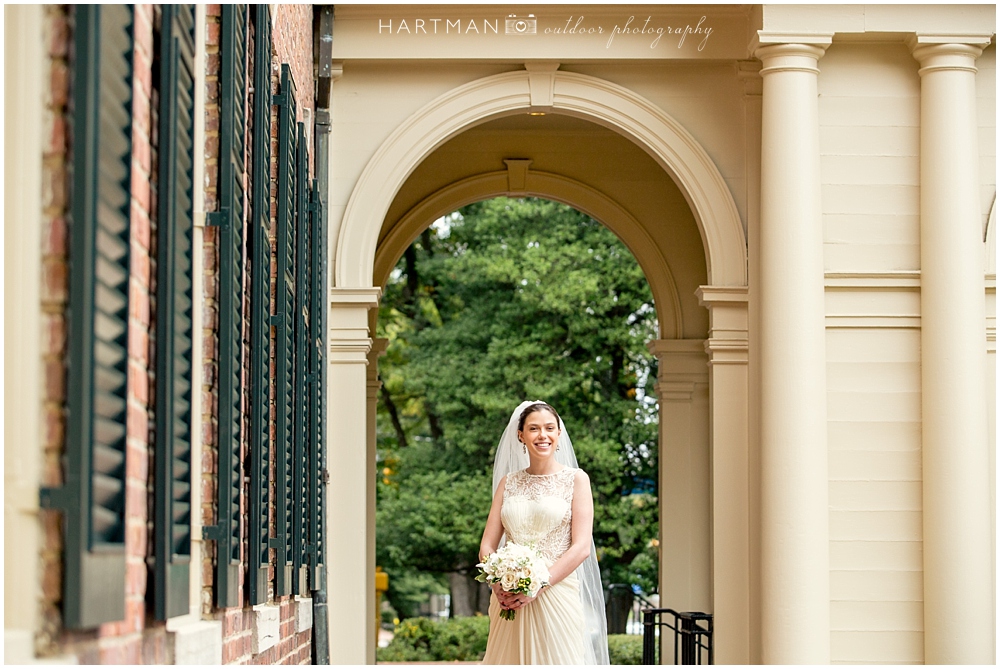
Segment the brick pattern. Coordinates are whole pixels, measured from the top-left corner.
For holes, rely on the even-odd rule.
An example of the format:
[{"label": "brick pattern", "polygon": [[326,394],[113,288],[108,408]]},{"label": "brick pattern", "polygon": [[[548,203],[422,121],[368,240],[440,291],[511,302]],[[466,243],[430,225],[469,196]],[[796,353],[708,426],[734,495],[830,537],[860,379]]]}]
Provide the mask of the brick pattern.
[{"label": "brick pattern", "polygon": [[[62,630],[59,605],[62,597],[62,537],[60,513],[49,511],[42,512],[44,531],[42,555],[42,626],[36,638],[36,650],[40,656],[62,653],[76,654],[82,663],[164,663],[169,661],[165,626],[150,619],[146,604],[147,558],[152,555],[148,526],[151,506],[150,486],[153,413],[153,314],[155,214],[156,209],[153,86],[152,76],[154,7],[150,5],[136,5],[133,99],[133,135],[130,257],[126,485],[126,619],[105,624],[94,630],[78,631]],[[68,164],[71,147],[68,130],[70,20],[66,7],[50,5],[44,9],[50,80],[47,92],[45,126],[48,133],[43,162],[45,188],[42,203],[45,225],[43,240],[43,356],[46,373],[44,400],[45,433],[43,485],[61,486],[63,473],[60,459],[65,447],[66,313],[68,292],[67,265]]]},{"label": "brick pattern", "polygon": [[[44,534],[41,561],[42,624],[35,638],[39,656],[74,653],[82,664],[164,664],[172,661],[165,625],[152,619],[147,590],[152,588],[152,547],[151,530],[155,389],[156,115],[158,93],[153,82],[154,30],[160,10],[152,5],[137,5],[135,25],[130,295],[128,370],[126,506],[126,619],[81,632],[62,630],[60,612],[62,593],[62,533],[59,513],[42,511]],[[45,374],[43,413],[45,421],[43,486],[59,486],[62,482],[61,458],[65,445],[68,175],[71,145],[68,135],[69,65],[71,34],[69,8],[51,4],[44,8],[49,76],[45,105],[46,142],[43,163],[42,315],[42,351]],[[252,655],[253,609],[243,606],[221,611],[214,606],[214,542],[204,543],[200,605],[204,617],[222,620],[224,664],[309,664],[311,660],[311,630],[295,634],[295,598],[283,597],[274,602],[280,609],[280,641],[259,655]],[[216,523],[218,379],[218,240],[215,228],[204,228],[204,289],[196,305],[203,313],[203,357],[201,397],[202,439],[202,524]],[[273,21],[275,63],[290,62],[297,78],[299,111],[312,107],[312,9],[306,6],[276,6]],[[205,145],[205,211],[218,211],[219,137],[220,4],[207,6]],[[271,113],[272,189],[277,175],[277,117]],[[245,489],[241,509],[244,517],[241,584],[246,575],[247,493]],[[276,231],[276,211],[272,192],[272,250]],[[244,311],[249,315],[249,286],[244,284]],[[278,89],[280,71],[272,71],[272,93]],[[246,459],[248,430],[243,425],[243,455]],[[247,166],[251,165],[252,145],[247,141]],[[272,259],[271,276],[273,297],[276,264]],[[244,392],[244,420],[249,413]],[[248,141],[251,105],[248,98]]]},{"label": "brick pattern", "polygon": [[[217,228],[205,226],[203,238],[203,293],[201,297],[201,306],[203,314],[202,386],[201,391],[202,435],[202,462],[201,485],[202,524],[206,526],[214,525],[218,482],[218,445],[216,440],[218,431],[218,326],[219,322],[218,239]],[[219,145],[220,114],[219,107],[219,94],[221,5],[208,5],[206,13],[205,142],[204,148],[205,172],[204,208],[206,212],[218,211]],[[213,565],[216,555],[216,542],[203,542],[201,608],[204,617],[214,616],[214,572]]]},{"label": "brick pattern", "polygon": [[[272,6],[273,37],[274,43],[275,63],[289,63],[296,85],[296,101],[299,121],[303,121],[306,108],[315,112],[313,77],[313,6],[308,4],[281,4]],[[313,152],[310,148],[310,172],[315,173]],[[310,137],[312,130],[306,130]]]},{"label": "brick pattern", "polygon": [[[64,450],[66,421],[66,313],[68,294],[68,126],[70,28],[66,8],[58,5],[44,5],[44,19],[46,52],[49,80],[45,88],[44,127],[46,134],[42,167],[43,171],[42,210],[43,214],[41,298],[42,328],[41,337],[44,375],[43,396],[43,455],[42,486],[59,487],[63,482],[61,459]],[[40,557],[41,585],[41,624],[35,639],[36,653],[41,656],[57,654],[61,628],[60,608],[63,576],[61,514],[55,511],[41,510],[40,515],[43,533]]]}]

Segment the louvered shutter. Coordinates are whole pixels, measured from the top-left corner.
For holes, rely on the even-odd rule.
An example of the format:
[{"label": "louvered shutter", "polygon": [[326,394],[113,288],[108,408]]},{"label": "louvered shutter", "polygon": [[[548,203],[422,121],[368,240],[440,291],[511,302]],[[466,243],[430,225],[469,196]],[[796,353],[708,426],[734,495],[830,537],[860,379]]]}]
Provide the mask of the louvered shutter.
[{"label": "louvered shutter", "polygon": [[64,566],[63,624],[68,628],[88,628],[124,618],[125,574],[125,503],[130,212],[133,25],[133,12],[129,6],[80,5],[74,8],[71,99],[70,230],[68,324],[67,423],[64,487],[42,490],[42,506],[63,511]]},{"label": "louvered shutter", "polygon": [[310,247],[312,258],[310,327],[309,338],[308,429],[309,470],[308,474],[309,526],[308,535],[309,579],[310,589],[315,590],[324,588],[322,538],[325,516],[324,454],[325,422],[325,346],[326,282],[325,261],[326,239],[324,212],[315,180],[310,195],[311,240]]},{"label": "louvered shutter", "polygon": [[248,573],[250,604],[261,604],[267,602],[269,573],[270,433],[270,278],[271,259],[270,238],[270,206],[271,54],[270,14],[268,5],[256,5],[254,11],[252,155],[253,159],[251,213],[249,236],[251,293],[250,310],[250,439],[249,562]]},{"label": "louvered shutter", "polygon": [[292,467],[294,364],[294,319],[295,289],[294,268],[297,146],[295,89],[289,65],[282,63],[280,91],[275,99],[278,110],[277,250],[276,304],[274,320],[276,327],[276,482],[276,535],[272,544],[276,551],[276,575],[275,596],[291,595],[294,548],[292,539],[293,477]]},{"label": "louvered shutter", "polygon": [[188,613],[191,534],[191,413],[193,177],[194,9],[193,5],[163,5],[160,50],[160,94],[158,176],[156,342],[156,416],[154,451],[155,470],[154,553],[155,615],[160,620]]},{"label": "louvered shutter", "polygon": [[294,404],[295,426],[293,446],[293,540],[294,548],[293,591],[297,594],[308,594],[308,553],[309,511],[312,505],[309,490],[310,451],[308,446],[309,370],[309,353],[312,274],[312,255],[309,248],[311,241],[309,158],[304,125],[299,122],[297,138],[296,221],[296,290],[295,299]]},{"label": "louvered shutter", "polygon": [[219,201],[220,211],[210,214],[209,223],[219,227],[219,336],[218,475],[217,525],[205,528],[204,537],[217,542],[216,584],[216,602],[219,607],[230,607],[239,605],[240,525],[240,492],[242,483],[241,440],[240,428],[241,420],[242,330],[244,185],[245,160],[247,13],[246,5],[222,5],[219,89],[220,110]]}]

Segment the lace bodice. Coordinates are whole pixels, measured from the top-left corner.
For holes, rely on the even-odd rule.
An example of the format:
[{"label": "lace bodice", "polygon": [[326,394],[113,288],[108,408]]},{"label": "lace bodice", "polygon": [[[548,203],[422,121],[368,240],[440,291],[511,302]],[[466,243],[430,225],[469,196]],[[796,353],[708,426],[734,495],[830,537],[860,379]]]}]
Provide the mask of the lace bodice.
[{"label": "lace bodice", "polygon": [[505,485],[501,518],[508,540],[520,544],[533,544],[546,559],[550,565],[569,548],[571,541],[571,529],[572,507],[576,469],[568,467],[553,474],[545,475],[530,475],[524,469],[508,475]]}]

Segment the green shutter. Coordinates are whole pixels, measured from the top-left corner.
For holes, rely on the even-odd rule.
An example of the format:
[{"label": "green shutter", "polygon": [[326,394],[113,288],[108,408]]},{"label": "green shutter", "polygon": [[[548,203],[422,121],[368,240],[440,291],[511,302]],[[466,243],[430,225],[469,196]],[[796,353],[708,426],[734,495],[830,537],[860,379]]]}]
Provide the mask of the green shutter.
[{"label": "green shutter", "polygon": [[294,407],[295,425],[293,447],[293,540],[294,548],[293,591],[297,594],[308,594],[308,538],[309,512],[313,504],[309,492],[310,451],[308,447],[309,369],[309,355],[312,270],[310,201],[309,155],[303,123],[298,123],[298,143],[296,191],[296,292],[295,296]]},{"label": "green shutter", "polygon": [[133,23],[132,8],[120,5],[77,5],[73,11],[74,50],[72,54],[70,216],[67,400],[67,424],[64,487],[41,490],[44,507],[60,509],[63,515],[64,565],[63,624],[68,628],[88,628],[124,618],[125,576],[125,500],[130,216]]},{"label": "green shutter", "polygon": [[163,5],[160,47],[158,181],[156,333],[156,382],[154,555],[155,616],[161,620],[188,613],[191,534],[191,466],[192,276],[193,183],[194,9],[193,5]]},{"label": "green shutter", "polygon": [[271,50],[270,15],[268,4],[262,4],[254,8],[252,171],[251,223],[249,232],[251,296],[250,312],[250,439],[249,562],[248,573],[250,604],[261,604],[267,602],[269,573],[270,435],[270,270],[271,266],[270,229],[270,210]]},{"label": "green shutter", "polygon": [[310,249],[312,257],[310,328],[309,337],[309,372],[308,395],[309,399],[308,428],[309,471],[308,475],[309,523],[308,535],[309,577],[310,588],[314,590],[323,588],[322,570],[323,562],[322,539],[325,521],[324,448],[326,410],[325,401],[325,329],[327,305],[326,277],[325,264],[326,238],[324,214],[318,188],[314,180],[310,196],[311,240]]},{"label": "green shutter", "polygon": [[293,404],[294,307],[295,301],[294,259],[297,147],[295,128],[296,113],[295,90],[289,65],[281,64],[281,88],[275,99],[278,109],[277,262],[275,323],[276,327],[276,482],[276,535],[272,544],[276,551],[276,577],[275,596],[291,595],[294,548],[292,534],[293,483],[292,478]]},{"label": "green shutter", "polygon": [[219,227],[219,337],[218,476],[217,525],[204,528],[204,538],[217,541],[216,586],[216,602],[219,607],[230,607],[239,605],[239,579],[241,527],[240,498],[242,483],[241,441],[242,377],[242,339],[244,176],[247,27],[247,9],[245,5],[222,5],[219,90],[220,108],[219,202],[220,211],[210,214],[209,223]]}]

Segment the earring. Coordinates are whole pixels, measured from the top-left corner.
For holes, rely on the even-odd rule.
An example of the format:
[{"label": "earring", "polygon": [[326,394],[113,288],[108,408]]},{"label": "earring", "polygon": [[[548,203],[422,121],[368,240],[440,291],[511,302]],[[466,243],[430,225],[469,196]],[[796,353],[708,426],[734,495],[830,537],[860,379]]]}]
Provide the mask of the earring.
[{"label": "earring", "polygon": [[524,454],[527,454],[527,451],[526,444],[522,443],[523,451]]}]

